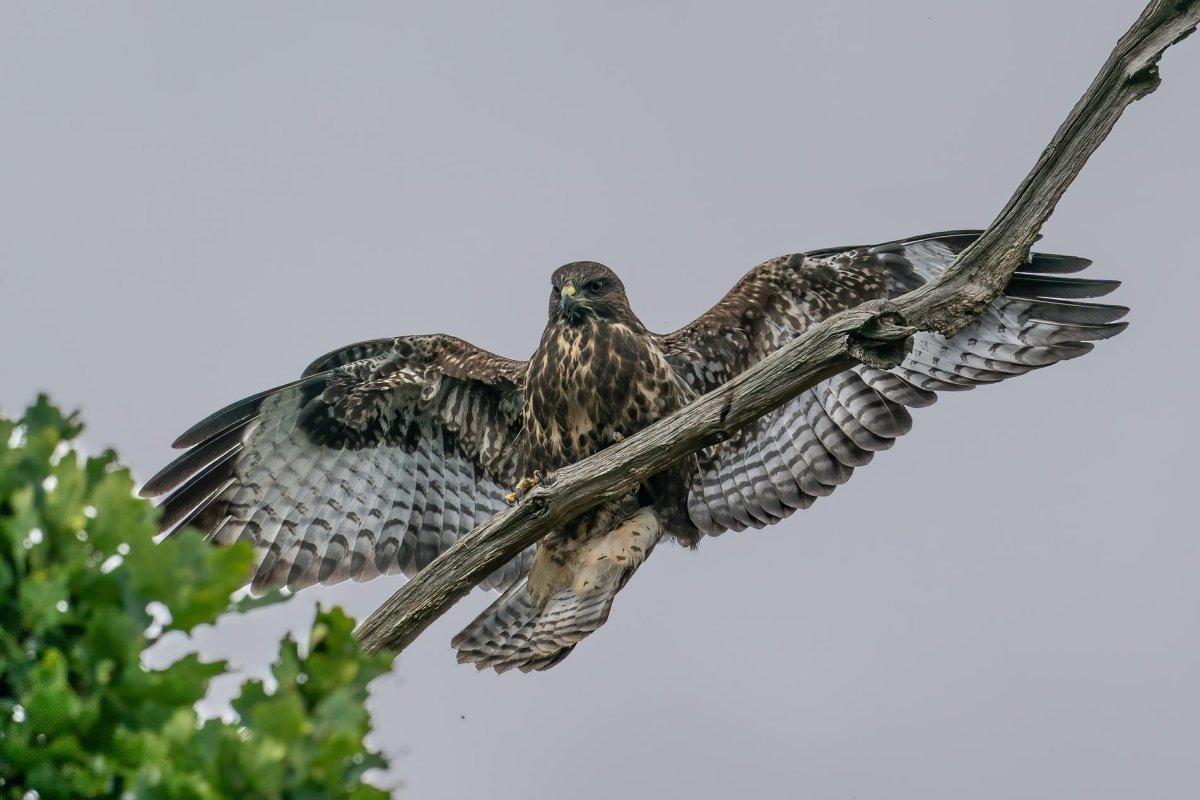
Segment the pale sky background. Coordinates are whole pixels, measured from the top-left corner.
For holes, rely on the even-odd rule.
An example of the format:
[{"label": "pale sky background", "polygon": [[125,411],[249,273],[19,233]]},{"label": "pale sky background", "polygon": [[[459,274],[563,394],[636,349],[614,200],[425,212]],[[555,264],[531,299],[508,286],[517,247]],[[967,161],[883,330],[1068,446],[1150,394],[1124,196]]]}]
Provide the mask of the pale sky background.
[{"label": "pale sky background", "polygon": [[[567,260],[601,259],[623,275],[636,311],[659,331],[680,325],[710,306],[749,266],[781,253],[989,223],[1141,6],[1133,0],[879,2],[605,3],[0,3],[0,405],[13,414],[40,389],[88,415],[87,446],[115,444],[143,478],[167,460],[172,437],[222,404],[292,377],[313,357],[339,344],[384,335],[446,330],[513,357],[529,354],[542,327],[549,272]],[[915,431],[834,495],[772,529],[705,541],[697,554],[661,549],[617,601],[610,623],[549,674],[498,676],[455,665],[448,639],[490,600],[476,592],[430,629],[374,688],[371,709],[410,798],[601,798],[1190,798],[1200,796],[1200,549],[1195,526],[1197,219],[1200,41],[1186,41],[1163,61],[1164,87],[1128,112],[1047,225],[1044,249],[1094,257],[1093,274],[1126,282],[1112,300],[1132,306],[1131,329],[1087,358],[919,410]],[[201,651],[257,670],[286,626],[305,627],[319,597],[365,615],[399,584],[387,580],[302,593],[289,605],[200,632]]]}]

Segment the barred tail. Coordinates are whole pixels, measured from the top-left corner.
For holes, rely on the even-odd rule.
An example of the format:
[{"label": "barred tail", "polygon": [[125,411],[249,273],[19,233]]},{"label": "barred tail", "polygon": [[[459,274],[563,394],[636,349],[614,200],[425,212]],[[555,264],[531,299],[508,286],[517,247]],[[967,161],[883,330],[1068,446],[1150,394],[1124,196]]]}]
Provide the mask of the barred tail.
[{"label": "barred tail", "polygon": [[524,576],[510,588],[451,641],[457,651],[459,663],[474,663],[479,669],[494,668],[499,673],[515,667],[525,671],[551,666],[542,663],[546,654],[535,651],[532,645],[532,635],[541,611],[528,589],[528,576]]},{"label": "barred tail", "polygon": [[524,672],[549,669],[566,657],[578,643],[607,621],[615,596],[649,555],[661,534],[661,520],[652,509],[643,509],[606,535],[586,544],[571,555],[566,577],[556,586],[538,580],[537,562],[530,573],[512,586],[451,641],[460,663],[474,663],[478,669],[491,668],[503,673],[514,667]]}]

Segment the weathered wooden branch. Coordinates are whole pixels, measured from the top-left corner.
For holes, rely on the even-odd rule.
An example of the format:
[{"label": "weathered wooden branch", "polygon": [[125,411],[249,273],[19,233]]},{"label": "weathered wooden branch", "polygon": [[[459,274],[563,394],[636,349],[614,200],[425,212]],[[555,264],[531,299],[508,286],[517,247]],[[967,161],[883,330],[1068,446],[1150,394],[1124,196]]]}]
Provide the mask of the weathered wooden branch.
[{"label": "weathered wooden branch", "polygon": [[1200,22],[1200,0],[1153,0],[1123,37],[1003,210],[986,230],[941,277],[891,302],[875,301],[831,317],[716,390],[625,441],[549,476],[517,506],[503,511],[470,532],[432,562],[371,615],[358,630],[359,641],[369,652],[385,647],[401,651],[433,621],[493,571],[548,532],[605,499],[616,498],[683,457],[728,438],[742,426],[779,407],[804,390],[860,362],[887,368],[902,360],[910,335],[919,330],[951,334],[970,324],[1005,287],[1060,198],[1129,104],[1154,91],[1160,83],[1157,64],[1165,49],[1189,35]]}]

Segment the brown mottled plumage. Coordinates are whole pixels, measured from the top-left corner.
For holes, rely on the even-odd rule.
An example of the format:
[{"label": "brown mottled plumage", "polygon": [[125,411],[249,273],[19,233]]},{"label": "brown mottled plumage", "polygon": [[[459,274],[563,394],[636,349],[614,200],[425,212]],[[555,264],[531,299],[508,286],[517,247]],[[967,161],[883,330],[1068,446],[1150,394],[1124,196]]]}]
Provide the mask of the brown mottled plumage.
[{"label": "brown mottled plumage", "polygon": [[[819,320],[870,299],[897,296],[935,277],[979,234],[963,231],[775,258],[753,269],[711,310],[671,335],[650,333],[631,310],[620,278],[601,264],[577,261],[554,272],[547,327],[529,362],[506,359],[444,334],[381,339],[344,347],[315,361],[297,381],[229,405],[188,430],[175,443],[187,451],[144,485],[145,495],[163,495],[163,528],[171,532],[190,522],[219,544],[248,539],[260,554],[253,587],[304,586],[421,569],[459,537],[503,507],[508,490],[604,448],[719,386]],[[1111,292],[1116,282],[1060,277],[1088,267],[1086,259],[1035,253],[976,322],[952,338],[919,333],[905,362],[889,371],[859,365],[819,384],[742,430],[734,437],[652,479],[628,496],[599,506],[551,535],[487,579],[504,593],[453,641],[461,660],[496,669],[544,669],[557,663],[607,619],[615,595],[664,536],[691,546],[703,535],[771,524],[825,496],[912,427],[909,408],[931,404],[939,391],[955,391],[997,381],[1088,352],[1093,341],[1119,334],[1125,308],[1078,301]]]}]

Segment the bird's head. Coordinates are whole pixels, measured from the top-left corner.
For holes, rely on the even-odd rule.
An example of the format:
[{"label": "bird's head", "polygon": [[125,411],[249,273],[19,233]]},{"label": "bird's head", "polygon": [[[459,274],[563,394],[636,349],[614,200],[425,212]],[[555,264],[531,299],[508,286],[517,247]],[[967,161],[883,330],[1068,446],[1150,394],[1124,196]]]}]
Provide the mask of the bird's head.
[{"label": "bird's head", "polygon": [[563,265],[552,274],[549,308],[549,320],[551,324],[578,324],[590,319],[614,322],[637,322],[630,308],[623,283],[611,269],[597,262],[582,261]]}]

